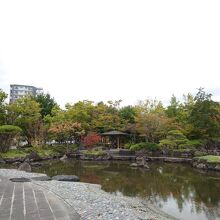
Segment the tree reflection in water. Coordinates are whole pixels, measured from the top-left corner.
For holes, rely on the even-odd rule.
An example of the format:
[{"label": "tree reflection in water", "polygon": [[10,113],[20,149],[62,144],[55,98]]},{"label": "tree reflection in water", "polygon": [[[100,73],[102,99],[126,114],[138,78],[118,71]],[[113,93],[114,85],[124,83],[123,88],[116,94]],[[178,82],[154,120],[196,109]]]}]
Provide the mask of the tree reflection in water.
[{"label": "tree reflection in water", "polygon": [[163,206],[169,206],[169,204],[174,203],[178,208],[178,214],[185,213],[198,215],[200,219],[220,219],[220,174],[212,172],[203,172],[195,170],[188,165],[176,164],[168,164],[154,163],[150,164],[150,170],[148,171],[138,168],[130,168],[128,162],[98,162],[78,161],[72,160],[67,162],[55,161],[50,163],[46,162],[39,168],[35,168],[35,171],[40,172],[44,172],[51,176],[59,174],[74,174],[80,176],[82,182],[85,182],[101,184],[103,190],[112,193],[116,193],[120,192],[124,195],[134,197],[141,197],[146,201],[154,203],[163,209]]}]

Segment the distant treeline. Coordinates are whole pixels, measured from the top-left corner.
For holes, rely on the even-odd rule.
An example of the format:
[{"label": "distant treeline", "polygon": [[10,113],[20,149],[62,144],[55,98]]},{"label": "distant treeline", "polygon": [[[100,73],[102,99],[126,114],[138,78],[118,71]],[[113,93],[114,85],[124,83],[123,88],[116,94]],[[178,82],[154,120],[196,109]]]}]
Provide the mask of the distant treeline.
[{"label": "distant treeline", "polygon": [[[61,143],[74,141],[79,144],[82,138],[89,134],[94,133],[100,134],[100,133],[112,130],[118,130],[129,133],[134,138],[130,141],[137,142],[148,142],[158,144],[163,147],[183,148],[194,143],[199,144],[195,140],[203,142],[218,142],[220,135],[220,103],[212,100],[212,95],[205,92],[203,88],[200,88],[195,96],[191,94],[183,95],[183,101],[180,101],[173,95],[168,106],[164,107],[161,101],[148,99],[143,101],[139,101],[135,106],[131,105],[120,107],[121,100],[95,103],[87,100],[80,101],[72,105],[66,103],[65,110],[61,109],[54,99],[48,94],[42,94],[35,97],[28,96],[21,98],[10,104],[6,104],[7,94],[0,89],[0,125],[6,128],[5,125],[16,126],[16,130],[15,134],[19,133],[22,138],[28,141],[29,145],[36,146],[42,146],[46,141],[55,140]],[[9,134],[4,129],[0,130],[0,135]]]}]

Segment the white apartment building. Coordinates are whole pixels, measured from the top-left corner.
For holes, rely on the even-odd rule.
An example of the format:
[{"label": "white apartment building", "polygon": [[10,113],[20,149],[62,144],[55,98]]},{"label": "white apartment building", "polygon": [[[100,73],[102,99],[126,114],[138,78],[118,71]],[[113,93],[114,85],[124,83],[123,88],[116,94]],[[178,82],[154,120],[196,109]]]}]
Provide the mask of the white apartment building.
[{"label": "white apartment building", "polygon": [[43,89],[42,88],[38,88],[33,86],[25,85],[11,84],[10,87],[10,103],[12,103],[17,99],[25,96],[28,95],[36,96],[37,95],[43,93]]}]

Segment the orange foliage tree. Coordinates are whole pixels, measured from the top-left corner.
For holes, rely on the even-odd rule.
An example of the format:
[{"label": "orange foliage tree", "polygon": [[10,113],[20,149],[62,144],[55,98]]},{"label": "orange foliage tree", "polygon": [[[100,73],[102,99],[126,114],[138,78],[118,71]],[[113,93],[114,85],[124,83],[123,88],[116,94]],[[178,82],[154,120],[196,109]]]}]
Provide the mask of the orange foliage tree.
[{"label": "orange foliage tree", "polygon": [[101,136],[96,133],[92,133],[88,134],[85,138],[84,136],[82,143],[83,141],[84,146],[88,147],[92,147],[99,143],[101,140]]},{"label": "orange foliage tree", "polygon": [[82,136],[83,134],[84,136],[84,131],[81,127],[81,124],[76,122],[66,121],[62,121],[64,122],[54,123],[52,124],[49,130],[49,132],[54,140],[55,140],[60,143],[66,143],[70,142],[72,143],[73,141],[77,143],[79,142]]}]

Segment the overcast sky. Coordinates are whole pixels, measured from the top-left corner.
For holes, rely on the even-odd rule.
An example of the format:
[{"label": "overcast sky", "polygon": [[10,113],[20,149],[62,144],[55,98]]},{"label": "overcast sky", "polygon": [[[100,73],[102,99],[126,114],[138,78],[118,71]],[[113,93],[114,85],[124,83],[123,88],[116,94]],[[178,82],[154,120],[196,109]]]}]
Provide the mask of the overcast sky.
[{"label": "overcast sky", "polygon": [[186,0],[182,1],[156,0],[149,1],[133,0],[88,0],[72,1],[59,0],[18,1],[2,0],[0,4],[0,88],[9,93],[9,84],[26,84],[41,87],[52,95],[62,107],[66,102],[74,102],[85,99],[97,101],[123,99],[125,104],[134,104],[136,100],[156,97],[166,103],[173,93],[180,97],[183,93],[191,92],[195,94],[196,88],[204,87],[215,95],[215,99],[220,101],[220,1]]}]

